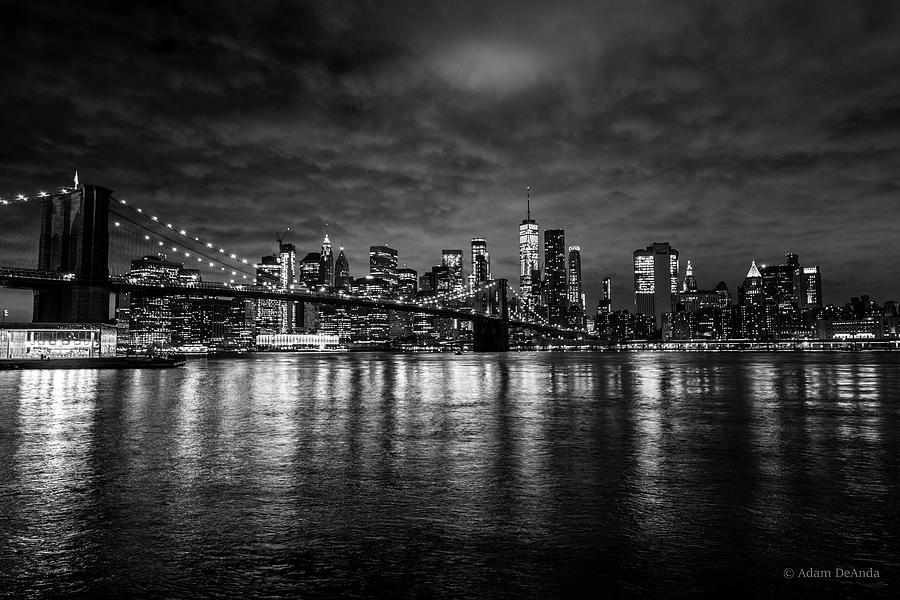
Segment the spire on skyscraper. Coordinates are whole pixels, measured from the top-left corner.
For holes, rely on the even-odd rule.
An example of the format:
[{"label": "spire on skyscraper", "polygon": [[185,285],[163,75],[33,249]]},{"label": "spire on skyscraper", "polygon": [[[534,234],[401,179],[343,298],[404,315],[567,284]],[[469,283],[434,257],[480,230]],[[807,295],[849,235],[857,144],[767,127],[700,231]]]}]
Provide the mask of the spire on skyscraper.
[{"label": "spire on skyscraper", "polygon": [[526,186],[526,191],[527,213],[527,220],[529,221],[531,220],[530,211],[530,194],[531,190],[530,186]]},{"label": "spire on skyscraper", "polygon": [[747,274],[746,278],[761,278],[762,276],[756,265],[755,260],[753,260],[750,268]]}]

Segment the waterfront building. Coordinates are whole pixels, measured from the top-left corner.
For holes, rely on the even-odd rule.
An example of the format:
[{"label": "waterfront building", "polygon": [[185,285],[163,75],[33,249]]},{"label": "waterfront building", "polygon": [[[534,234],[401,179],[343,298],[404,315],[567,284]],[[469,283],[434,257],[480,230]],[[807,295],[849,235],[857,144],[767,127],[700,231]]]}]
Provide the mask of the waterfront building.
[{"label": "waterfront building", "polygon": [[[128,333],[130,337],[129,343],[137,348],[156,346],[180,348],[187,346],[249,346],[256,332],[257,301],[240,298],[196,297],[179,294],[160,296],[131,292],[130,297]],[[184,268],[182,263],[167,260],[164,254],[150,255],[132,261],[127,278],[133,282],[166,284],[171,283],[199,283],[201,279],[199,270]],[[263,268],[263,278],[272,277],[270,272]]]},{"label": "waterfront building", "polygon": [[821,340],[848,340],[852,341],[863,340],[880,340],[885,338],[884,319],[880,316],[870,316],[872,317],[855,318],[835,320],[821,319],[817,321],[817,338]]},{"label": "waterfront building", "polygon": [[264,334],[258,335],[256,339],[256,344],[260,349],[275,350],[337,350],[340,346],[341,341],[337,335],[322,333],[317,334],[276,334],[278,335]]},{"label": "waterfront building", "polygon": [[[168,346],[172,340],[173,310],[173,300],[171,296],[148,295],[135,292],[130,297],[129,321],[130,343],[141,348],[152,346]],[[165,254],[145,256],[131,261],[131,268],[127,276],[129,281],[137,283],[152,283],[156,284],[177,283],[183,263],[168,261]]]},{"label": "waterfront building", "polygon": [[318,331],[323,334],[336,335],[342,343],[346,343],[350,341],[352,337],[352,326],[351,309],[343,306],[325,305],[321,305],[319,318],[320,320]]},{"label": "waterfront building", "polygon": [[657,330],[662,328],[662,315],[673,312],[677,301],[679,262],[679,253],[666,242],[654,243],[643,249],[635,250],[633,254],[635,305],[636,313],[652,316]]},{"label": "waterfront building", "polygon": [[106,324],[3,323],[0,327],[0,359],[57,359],[114,357],[116,353],[117,339],[117,330],[115,326]]}]

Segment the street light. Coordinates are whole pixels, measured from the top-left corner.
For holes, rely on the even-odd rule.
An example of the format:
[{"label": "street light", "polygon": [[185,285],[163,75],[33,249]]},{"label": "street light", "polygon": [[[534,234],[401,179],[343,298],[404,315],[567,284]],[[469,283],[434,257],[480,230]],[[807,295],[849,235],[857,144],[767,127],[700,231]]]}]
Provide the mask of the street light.
[{"label": "street light", "polygon": [[6,320],[8,316],[8,311],[7,309],[3,309],[2,314],[2,324],[5,325]]}]

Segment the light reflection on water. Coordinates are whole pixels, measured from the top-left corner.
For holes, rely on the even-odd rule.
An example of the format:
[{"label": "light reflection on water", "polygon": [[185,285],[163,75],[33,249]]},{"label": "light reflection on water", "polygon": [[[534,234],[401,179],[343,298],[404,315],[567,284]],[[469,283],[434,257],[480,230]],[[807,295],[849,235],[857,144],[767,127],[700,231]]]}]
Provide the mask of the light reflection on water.
[{"label": "light reflection on water", "polygon": [[[897,516],[900,362],[891,354],[814,355],[728,354],[541,354],[495,355],[264,355],[245,360],[198,360],[172,371],[27,371],[0,375],[0,594],[175,596],[201,591],[210,595],[483,596],[593,595],[598,588],[633,595],[703,591],[817,597],[825,590],[854,595],[886,593],[900,571]],[[879,567],[880,581],[784,582],[783,568]]]}]

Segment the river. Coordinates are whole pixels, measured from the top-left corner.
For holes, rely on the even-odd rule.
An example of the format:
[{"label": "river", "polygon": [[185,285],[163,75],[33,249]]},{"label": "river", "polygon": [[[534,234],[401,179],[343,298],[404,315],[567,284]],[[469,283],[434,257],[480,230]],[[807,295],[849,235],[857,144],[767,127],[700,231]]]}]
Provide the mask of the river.
[{"label": "river", "polygon": [[[866,597],[895,594],[900,570],[900,353],[528,353],[444,355],[356,354],[264,354],[245,359],[191,359],[181,370],[0,371],[0,595],[11,597],[71,596],[174,597],[594,597],[598,595],[688,597],[704,592],[727,596]],[[858,569],[854,577],[837,576],[837,569]]]}]

